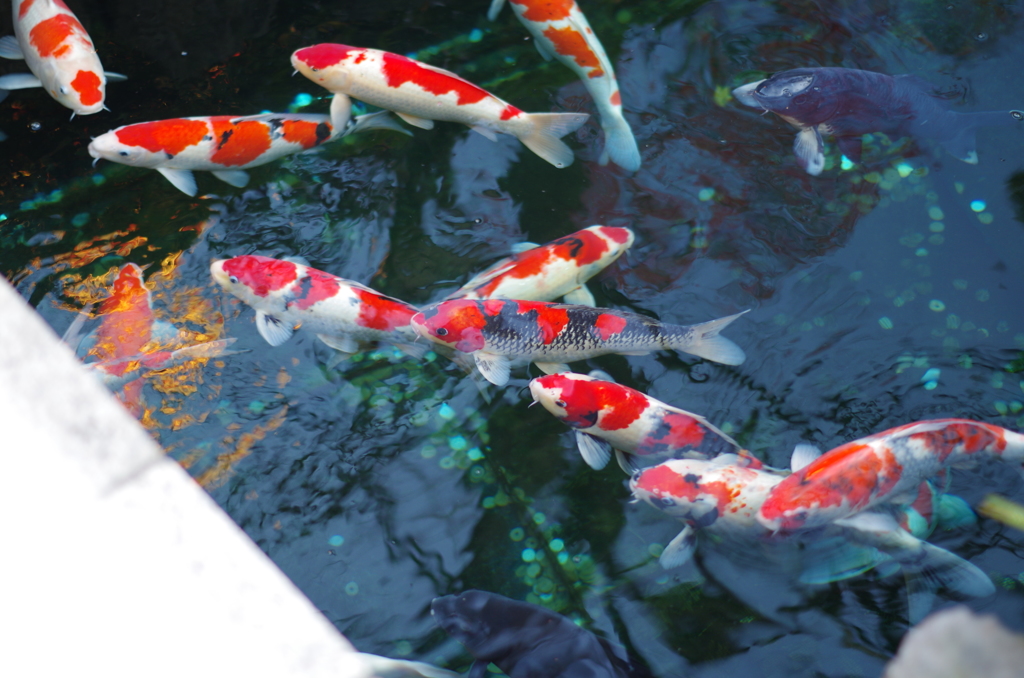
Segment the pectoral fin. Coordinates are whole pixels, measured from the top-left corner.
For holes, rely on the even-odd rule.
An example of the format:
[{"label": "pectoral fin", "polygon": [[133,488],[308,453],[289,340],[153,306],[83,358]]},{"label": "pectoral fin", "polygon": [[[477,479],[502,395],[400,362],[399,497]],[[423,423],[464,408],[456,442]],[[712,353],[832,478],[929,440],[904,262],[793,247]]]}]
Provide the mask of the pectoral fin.
[{"label": "pectoral fin", "polygon": [[10,74],[0,77],[0,89],[8,90],[23,89],[42,87],[42,83],[37,77],[31,74],[20,73]]},{"label": "pectoral fin", "polygon": [[496,19],[502,8],[505,0],[493,0],[488,12],[488,19],[493,22]]},{"label": "pectoral fin", "polygon": [[546,374],[554,374],[571,371],[568,365],[564,363],[558,363],[536,362],[537,367]]},{"label": "pectoral fin", "polygon": [[114,72],[105,71],[104,75],[108,83],[109,82],[121,82],[125,81],[129,78],[122,74]]},{"label": "pectoral fin", "polygon": [[537,51],[542,58],[546,61],[550,61],[555,57],[550,51],[544,41],[538,39],[534,36],[533,42]]},{"label": "pectoral fin", "polygon": [[790,466],[792,471],[797,471],[806,466],[822,455],[822,451],[818,447],[808,444],[797,444],[794,448],[791,458]]},{"label": "pectoral fin", "polygon": [[631,476],[638,470],[637,466],[632,463],[630,455],[620,450],[614,449],[616,460],[621,469],[628,475]]},{"label": "pectoral fin", "polygon": [[696,549],[696,532],[692,526],[688,525],[675,537],[671,540],[664,550],[659,558],[659,562],[664,569],[672,569],[683,565],[691,559]]},{"label": "pectoral fin", "polygon": [[430,130],[434,128],[434,120],[423,118],[405,113],[395,111],[396,115],[409,124],[422,129]]},{"label": "pectoral fin", "polygon": [[360,349],[358,342],[349,335],[338,335],[318,334],[317,337],[328,346],[338,351],[349,354],[358,352]]},{"label": "pectoral fin", "polygon": [[161,174],[174,186],[190,197],[194,197],[197,192],[197,186],[192,172],[187,170],[180,170],[164,168],[155,168]]},{"label": "pectoral fin", "polygon": [[294,332],[293,328],[277,318],[261,311],[256,311],[256,323],[258,331],[263,338],[272,346],[278,346],[282,344],[290,338]]},{"label": "pectoral fin", "polygon": [[836,138],[837,145],[839,149],[846,158],[855,163],[860,163],[862,156],[862,138],[859,136],[845,136]]},{"label": "pectoral fin", "polygon": [[794,149],[798,163],[807,173],[813,176],[819,176],[824,168],[825,162],[823,141],[819,131],[814,127],[804,127],[798,134],[795,140]]},{"label": "pectoral fin", "polygon": [[347,128],[352,116],[351,111],[351,100],[346,94],[340,93],[334,93],[330,107],[330,112],[331,124],[334,130],[341,134],[347,133]]},{"label": "pectoral fin", "polygon": [[576,430],[575,435],[578,448],[586,464],[595,470],[601,470],[607,465],[611,457],[611,445],[607,442],[597,438],[590,434]]},{"label": "pectoral fin", "polygon": [[493,354],[481,351],[477,351],[472,353],[477,367],[483,376],[490,382],[498,386],[503,386],[508,383],[510,372],[510,361],[506,356]]},{"label": "pectoral fin", "polygon": [[16,37],[8,35],[0,38],[0,57],[15,60],[20,60],[24,59],[24,55],[18,42]]},{"label": "pectoral fin", "polygon": [[228,184],[237,188],[243,188],[249,183],[249,174],[243,170],[218,170],[211,172],[214,176]]},{"label": "pectoral fin", "polygon": [[539,244],[527,241],[522,241],[524,242],[517,243],[511,246],[510,250],[513,254],[517,254],[537,248]]},{"label": "pectoral fin", "polygon": [[497,141],[497,134],[491,129],[481,125],[471,125],[470,128],[474,131],[483,136],[491,141]]},{"label": "pectoral fin", "polygon": [[582,285],[563,296],[563,303],[596,307],[596,300],[586,285]]}]

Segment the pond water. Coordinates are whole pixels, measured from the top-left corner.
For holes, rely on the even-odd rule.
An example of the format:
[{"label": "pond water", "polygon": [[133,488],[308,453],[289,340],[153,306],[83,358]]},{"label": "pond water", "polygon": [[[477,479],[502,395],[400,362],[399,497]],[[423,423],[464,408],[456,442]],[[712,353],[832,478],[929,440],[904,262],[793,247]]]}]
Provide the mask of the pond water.
[{"label": "pond water", "polygon": [[[430,599],[473,587],[547,605],[627,647],[659,676],[877,676],[908,627],[903,576],[866,575],[827,585],[802,587],[758,559],[701,547],[695,563],[665,572],[655,557],[682,526],[643,504],[630,504],[626,478],[613,464],[599,473],[585,466],[567,429],[540,407],[528,409],[527,375],[519,370],[505,389],[480,389],[456,366],[432,354],[421,361],[384,348],[333,365],[332,351],[306,332],[273,349],[256,333],[252,311],[224,295],[209,279],[210,260],[250,253],[303,257],[312,265],[419,305],[438,300],[523,240],[543,242],[595,223],[631,227],[637,244],[591,284],[599,304],[648,313],[668,322],[691,323],[753,309],[726,332],[749,356],[732,368],[673,354],[603,357],[576,368],[607,370],[616,380],[708,418],[764,460],[784,468],[795,443],[810,442],[823,449],[915,419],[958,416],[1024,430],[1024,128],[984,128],[978,133],[978,165],[963,163],[927,144],[875,135],[866,142],[864,163],[845,168],[829,139],[826,171],[812,178],[795,165],[792,127],[726,96],[731,88],[789,68],[825,65],[919,75],[944,92],[956,111],[1024,109],[1024,2],[755,1],[589,0],[582,7],[616,67],[626,113],[642,151],[643,167],[634,175],[597,163],[604,139],[594,119],[568,139],[578,159],[558,171],[506,135],[494,142],[452,123],[411,136],[373,131],[253,170],[250,186],[238,190],[200,172],[198,198],[188,198],[155,172],[90,159],[88,139],[120,125],[161,118],[287,110],[327,112],[326,93],[293,72],[287,57],[298,47],[330,40],[408,54],[459,73],[528,111],[595,111],[583,84],[566,67],[542,61],[509,9],[489,23],[486,0],[348,2],[99,2],[69,2],[93,36],[106,68],[130,77],[108,88],[108,112],[68,120],[68,112],[38,90],[17,90],[0,107],[6,173],[0,178],[0,270],[59,334],[85,304],[104,297],[118,265],[143,264],[159,315],[197,339],[236,337],[241,353],[146,379],[141,418],[146,427],[359,650],[465,668],[472,658],[433,625]],[[975,526],[934,535],[931,541],[969,560],[993,578],[998,593],[966,604],[1024,630],[1024,534],[982,518]],[[1004,465],[954,472],[950,491],[975,505],[990,491],[1024,502],[1024,483]]]}]

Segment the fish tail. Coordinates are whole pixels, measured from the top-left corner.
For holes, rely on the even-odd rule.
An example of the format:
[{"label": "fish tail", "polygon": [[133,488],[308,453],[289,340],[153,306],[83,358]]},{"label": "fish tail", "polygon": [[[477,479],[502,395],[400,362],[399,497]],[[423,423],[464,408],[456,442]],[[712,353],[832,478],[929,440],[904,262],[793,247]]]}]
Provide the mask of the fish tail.
[{"label": "fish tail", "polygon": [[612,112],[602,112],[602,126],[605,136],[605,147],[599,161],[603,166],[610,160],[629,172],[635,172],[641,167],[641,156],[634,136],[628,123],[619,111]]},{"label": "fish tail", "polygon": [[1024,118],[1024,111],[1016,110],[972,112],[948,112],[947,115],[930,121],[924,127],[937,126],[925,132],[926,136],[931,131],[946,151],[955,157],[969,164],[977,164],[978,160],[976,149],[976,131],[978,127],[997,126],[1003,127],[1020,123]]},{"label": "fish tail", "polygon": [[936,590],[943,589],[968,597],[984,597],[995,593],[995,588],[990,578],[976,566],[946,550],[922,541],[922,556],[917,564],[911,566],[904,563],[904,571],[907,583],[909,620],[912,624],[916,623],[930,612]]},{"label": "fish tail", "polygon": [[748,311],[743,312],[715,320],[686,327],[674,338],[670,337],[666,347],[689,353],[713,362],[729,365],[738,365],[743,363],[745,359],[745,352],[733,342],[719,334],[723,329]]},{"label": "fish tail", "polygon": [[528,115],[530,123],[529,131],[519,136],[520,141],[540,157],[559,168],[563,168],[571,165],[574,159],[574,152],[560,138],[575,131],[585,123],[590,115],[582,113],[533,113]]}]

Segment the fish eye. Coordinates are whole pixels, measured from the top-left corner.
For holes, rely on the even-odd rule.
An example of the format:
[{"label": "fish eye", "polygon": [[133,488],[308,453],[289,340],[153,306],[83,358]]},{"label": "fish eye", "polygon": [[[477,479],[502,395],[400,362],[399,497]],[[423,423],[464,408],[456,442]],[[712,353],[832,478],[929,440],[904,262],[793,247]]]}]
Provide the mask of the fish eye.
[{"label": "fish eye", "polygon": [[128,157],[129,155],[130,154],[126,151],[122,151],[124,150],[120,151],[119,150],[119,155],[123,157]]},{"label": "fish eye", "polygon": [[565,408],[568,406],[567,405],[566,401],[560,399],[555,401],[555,405],[561,408]]},{"label": "fish eye", "polygon": [[791,91],[787,88],[784,88],[781,93],[782,96],[787,97],[791,95]]},{"label": "fish eye", "polygon": [[675,506],[676,503],[675,500],[670,497],[661,497],[656,499],[658,503],[661,507],[668,508]]},{"label": "fish eye", "polygon": [[1014,119],[1019,121],[1024,120],[1024,111],[1018,110],[1011,110],[1010,113]]},{"label": "fish eye", "polygon": [[310,70],[314,73],[319,71],[319,69],[314,67],[311,67]]},{"label": "fish eye", "polygon": [[239,281],[237,277],[238,276],[231,275],[233,276],[229,276],[229,282],[232,284],[237,284]]},{"label": "fish eye", "polygon": [[65,86],[61,86],[59,89],[59,93],[62,95],[66,95],[67,93],[67,89]]},{"label": "fish eye", "polygon": [[448,331],[446,328],[442,327],[436,330],[436,334],[439,336],[446,336],[448,335]]}]

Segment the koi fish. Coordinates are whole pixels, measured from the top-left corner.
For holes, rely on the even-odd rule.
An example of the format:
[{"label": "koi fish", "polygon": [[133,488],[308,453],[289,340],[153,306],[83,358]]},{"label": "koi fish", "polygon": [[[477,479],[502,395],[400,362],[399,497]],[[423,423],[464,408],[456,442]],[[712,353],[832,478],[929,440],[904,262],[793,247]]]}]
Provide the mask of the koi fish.
[{"label": "koi fish", "polygon": [[196,196],[197,188],[192,171],[209,171],[220,180],[239,188],[247,186],[249,175],[244,170],[271,162],[287,155],[306,151],[351,133],[376,128],[388,128],[409,134],[392,120],[386,111],[355,117],[344,128],[332,126],[329,116],[310,114],[264,114],[252,116],[217,116],[169,119],[122,126],[93,139],[87,148],[91,157],[136,167],[156,169],[178,189],[190,196]]},{"label": "koi fish", "polygon": [[431,615],[435,623],[453,638],[465,646],[475,658],[466,678],[485,678],[488,664],[494,663],[510,678],[534,678],[540,676],[611,678],[645,678],[651,675],[644,666],[631,662],[623,649],[578,626],[569,619],[542,606],[510,599],[490,592],[471,590],[459,594],[435,598],[431,603]]},{"label": "koi fish", "polygon": [[200,343],[172,351],[164,350],[104,361],[87,363],[85,367],[91,371],[110,389],[115,391],[123,388],[132,381],[138,380],[153,372],[170,369],[196,359],[208,359],[241,353],[241,351],[226,349],[237,340],[230,338]]},{"label": "koi fish", "polygon": [[[553,1],[549,0],[509,0],[514,12],[533,37],[537,50],[546,61],[556,59],[578,75],[593,98],[600,113],[602,128],[605,134],[605,147],[599,161],[602,166],[610,160],[630,172],[636,172],[642,163],[635,139],[628,123],[623,116],[620,93],[613,68],[602,46],[579,7],[574,0]],[[487,15],[492,22],[502,9],[505,0],[494,0]]]},{"label": "koi fish", "polygon": [[254,255],[245,255],[230,259],[213,261],[210,268],[213,280],[226,291],[256,310],[256,329],[271,346],[279,346],[289,339],[300,326],[315,332],[319,339],[332,348],[343,353],[354,353],[360,350],[360,344],[368,342],[389,342],[414,355],[424,353],[419,347],[411,345],[418,339],[409,322],[419,310],[404,302],[381,294],[365,286],[295,262]]},{"label": "koi fish", "polygon": [[15,36],[0,37],[0,57],[17,60],[24,59],[32,74],[10,74],[0,77],[0,90],[9,90],[42,87],[58,102],[79,115],[89,115],[104,109],[105,89],[107,81],[126,80],[123,75],[104,71],[91,39],[83,26],[62,0],[12,0],[13,19]]},{"label": "koi fish", "polygon": [[529,248],[498,262],[473,278],[445,299],[480,299],[500,297],[529,301],[550,301],[561,298],[568,304],[596,305],[593,295],[585,285],[586,281],[618,259],[635,241],[631,229],[594,225],[540,246],[527,244]]},{"label": "koi fish", "polygon": [[580,113],[526,113],[451,72],[396,54],[380,50],[326,43],[298,49],[291,57],[292,64],[297,71],[334,93],[331,108],[333,125],[343,128],[351,112],[351,97],[393,112],[411,125],[425,129],[433,129],[434,120],[462,123],[491,140],[496,140],[496,131],[514,136],[535,153],[558,168],[569,166],[574,160],[573,152],[560,138],[582,126],[590,116]]},{"label": "koi fish", "polygon": [[950,111],[935,97],[929,94],[930,84],[916,77],[907,75],[892,76],[869,71],[841,68],[800,68],[777,73],[767,79],[747,84],[733,90],[733,95],[743,104],[775,113],[799,130],[794,147],[798,163],[807,173],[817,177],[825,166],[823,134],[834,136],[841,152],[852,161],[860,162],[862,150],[861,136],[873,132],[881,132],[895,138],[910,136],[935,140],[956,158],[971,164],[979,162],[975,146],[975,131],[978,126],[1013,124],[1024,119],[1024,111],[1017,110],[994,112],[962,113]]},{"label": "koi fish", "polygon": [[886,502],[902,502],[916,491],[921,482],[942,472],[948,467],[968,465],[983,457],[998,458],[1024,467],[1024,435],[997,426],[964,419],[940,419],[911,423],[847,443],[826,453],[779,484],[760,508],[757,519],[770,530],[798,530],[823,525]]},{"label": "koi fish", "polygon": [[422,336],[436,343],[470,355],[487,381],[499,386],[507,384],[512,363],[533,362],[546,373],[569,371],[565,363],[612,353],[639,355],[661,350],[678,350],[720,363],[734,365],[742,363],[745,358],[743,350],[718,333],[745,312],[692,326],[666,324],[635,313],[584,306],[498,299],[480,300],[458,299],[433,305],[416,314],[411,321],[413,328]]},{"label": "koi fish", "polygon": [[614,449],[619,465],[628,473],[634,473],[632,456],[687,457],[710,458],[726,452],[745,455],[756,465],[761,464],[732,439],[701,416],[666,404],[631,388],[609,381],[573,372],[566,372],[532,379],[529,389],[534,400],[563,422],[574,429],[578,448],[588,466],[599,470],[606,466]]},{"label": "koi fish", "polygon": [[772,491],[789,478],[797,477],[776,469],[756,469],[743,466],[735,455],[725,454],[711,460],[695,459],[674,459],[636,473],[629,482],[633,496],[685,523],[685,527],[665,548],[659,560],[664,568],[674,568],[687,562],[695,552],[698,532],[721,540],[755,541],[778,544],[787,541],[810,545],[805,551],[809,561],[799,579],[807,584],[824,583],[852,577],[892,561],[902,567],[907,578],[910,619],[913,623],[923,617],[931,607],[934,590],[942,586],[966,596],[979,597],[990,595],[995,590],[990,578],[974,565],[950,552],[919,539],[900,527],[890,514],[863,513],[830,523],[816,533],[778,536],[759,522],[758,512]]}]

